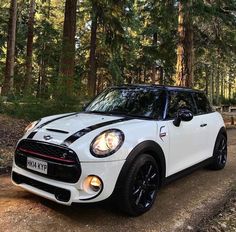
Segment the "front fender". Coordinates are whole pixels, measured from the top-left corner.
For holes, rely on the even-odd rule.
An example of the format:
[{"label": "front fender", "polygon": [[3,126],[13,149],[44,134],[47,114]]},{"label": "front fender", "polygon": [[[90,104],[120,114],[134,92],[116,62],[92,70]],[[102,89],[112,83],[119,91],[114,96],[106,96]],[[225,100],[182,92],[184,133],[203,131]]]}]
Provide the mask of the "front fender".
[{"label": "front fender", "polygon": [[164,182],[166,175],[166,161],[163,150],[162,149],[160,145],[154,141],[150,140],[148,140],[140,143],[135,147],[133,149],[127,157],[125,164],[123,166],[118,178],[116,186],[116,190],[121,188],[124,180],[129,169],[132,165],[135,159],[139,156],[143,154],[149,154],[153,156],[157,162],[160,172],[160,180],[161,180],[160,184],[161,186]]}]

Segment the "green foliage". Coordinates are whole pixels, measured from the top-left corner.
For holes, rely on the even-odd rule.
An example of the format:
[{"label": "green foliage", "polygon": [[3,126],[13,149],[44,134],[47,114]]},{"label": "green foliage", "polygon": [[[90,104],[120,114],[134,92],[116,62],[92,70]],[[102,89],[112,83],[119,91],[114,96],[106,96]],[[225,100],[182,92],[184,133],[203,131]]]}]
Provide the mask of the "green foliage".
[{"label": "green foliage", "polygon": [[25,101],[16,101],[4,103],[0,99],[0,113],[4,113],[15,117],[20,118],[26,119],[32,121],[32,120],[36,120],[43,117],[51,115],[72,112],[77,112],[81,111],[82,107],[80,99],[62,99],[61,101],[47,100],[29,99],[25,99]]},{"label": "green foliage", "polygon": [[235,95],[234,93],[233,98],[229,99],[224,97],[221,98],[221,104],[224,105],[236,105],[236,93]]},{"label": "green foliage", "polygon": [[[98,15],[97,41],[96,48],[97,82],[98,92],[107,86],[126,83],[150,83],[154,66],[158,70],[163,70],[164,84],[174,84],[176,57],[178,14],[178,1],[171,0],[165,1],[149,0],[125,0],[121,1],[111,0],[78,1],[77,14],[76,48],[75,61],[75,75],[73,79],[74,85],[72,91],[76,101],[81,102],[87,94],[87,84],[89,65],[91,22],[91,11],[95,10]],[[65,99],[65,79],[61,79],[59,75],[63,22],[65,1],[52,0],[48,1],[36,1],[36,9],[34,31],[32,96],[28,99],[22,99],[22,91],[24,86],[28,16],[29,12],[29,0],[19,0],[16,38],[15,72],[14,77],[14,94],[7,99],[13,103],[8,105],[0,101],[0,110],[10,114],[31,119],[51,114],[77,110],[77,103],[72,99]],[[194,40],[194,67],[195,87],[212,93],[212,100],[221,99],[223,103],[229,99],[234,99],[236,67],[236,16],[235,12],[236,4],[234,0],[211,1],[193,0],[193,5],[191,11],[192,15]],[[6,55],[7,35],[9,12],[9,4],[1,0],[0,5],[0,86],[3,81]],[[220,93],[216,93],[216,86],[220,87]],[[230,87],[232,89],[230,98],[228,95]],[[211,90],[210,81],[212,82],[213,89]],[[220,84],[222,77],[224,84]],[[92,9],[92,5],[97,6]]]},{"label": "green foliage", "polygon": [[4,72],[6,53],[5,54],[6,46],[8,26],[8,19],[9,13],[8,6],[9,8],[9,3],[4,3],[6,2],[2,1],[0,3],[0,86],[3,81],[4,77]]}]

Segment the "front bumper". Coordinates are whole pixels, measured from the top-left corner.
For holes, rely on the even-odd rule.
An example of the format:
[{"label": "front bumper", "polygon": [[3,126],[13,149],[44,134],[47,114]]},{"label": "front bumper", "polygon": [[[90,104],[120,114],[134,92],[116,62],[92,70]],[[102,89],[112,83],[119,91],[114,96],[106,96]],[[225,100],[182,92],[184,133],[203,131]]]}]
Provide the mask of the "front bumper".
[{"label": "front bumper", "polygon": [[[104,162],[81,162],[81,174],[79,180],[75,183],[69,183],[51,179],[36,174],[28,171],[17,166],[14,161],[12,172],[12,180],[14,184],[19,186],[33,193],[56,202],[66,205],[70,205],[74,202],[77,203],[96,202],[101,201],[109,197],[112,193],[114,189],[120,172],[126,160],[118,160],[120,161]],[[96,175],[101,179],[103,183],[103,187],[101,192],[97,193],[88,193],[84,191],[83,184],[86,177],[92,175]],[[16,175],[20,175],[27,178],[21,178],[20,182],[14,179]],[[58,199],[58,190],[60,194],[64,194],[67,196]],[[33,179],[33,182],[29,181]]]}]

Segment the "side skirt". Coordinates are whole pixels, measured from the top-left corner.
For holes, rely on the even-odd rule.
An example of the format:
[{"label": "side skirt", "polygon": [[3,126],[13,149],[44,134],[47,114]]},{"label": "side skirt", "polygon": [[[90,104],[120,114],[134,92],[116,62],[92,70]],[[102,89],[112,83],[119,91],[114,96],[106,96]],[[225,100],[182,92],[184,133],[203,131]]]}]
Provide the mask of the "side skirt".
[{"label": "side skirt", "polygon": [[182,177],[190,174],[198,169],[205,167],[211,163],[213,158],[214,157],[211,157],[207,159],[190,167],[179,172],[165,178],[162,185],[163,185],[163,186],[168,184],[175,180],[180,179]]}]

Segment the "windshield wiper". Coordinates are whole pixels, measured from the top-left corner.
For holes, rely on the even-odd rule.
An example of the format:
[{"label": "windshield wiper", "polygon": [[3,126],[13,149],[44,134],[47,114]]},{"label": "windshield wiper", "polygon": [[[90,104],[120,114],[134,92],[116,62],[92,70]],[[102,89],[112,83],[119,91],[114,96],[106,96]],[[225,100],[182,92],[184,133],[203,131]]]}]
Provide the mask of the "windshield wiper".
[{"label": "windshield wiper", "polygon": [[149,116],[142,115],[132,114],[126,114],[126,116],[130,117],[128,116],[132,117],[137,118],[149,119],[153,119],[153,117]]},{"label": "windshield wiper", "polygon": [[149,119],[153,119],[153,117],[143,115],[131,114],[125,112],[119,111],[85,111],[85,113],[103,114],[104,115],[116,115],[128,117],[140,118]]},{"label": "windshield wiper", "polygon": [[106,112],[98,111],[84,111],[84,113],[88,113],[101,114],[108,114]]}]

